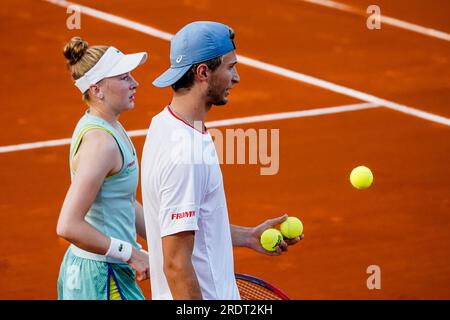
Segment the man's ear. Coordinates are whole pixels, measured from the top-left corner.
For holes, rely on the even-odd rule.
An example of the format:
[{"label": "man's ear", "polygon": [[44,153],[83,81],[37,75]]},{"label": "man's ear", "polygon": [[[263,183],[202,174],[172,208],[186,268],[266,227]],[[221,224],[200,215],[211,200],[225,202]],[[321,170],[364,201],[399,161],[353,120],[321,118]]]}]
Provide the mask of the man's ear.
[{"label": "man's ear", "polygon": [[94,85],[90,85],[89,90],[90,95],[97,98],[97,99],[102,100],[104,97],[104,95],[100,87],[96,84]]},{"label": "man's ear", "polygon": [[196,72],[196,77],[201,81],[207,81],[211,75],[211,71],[206,64],[200,64],[197,68],[195,74]]}]

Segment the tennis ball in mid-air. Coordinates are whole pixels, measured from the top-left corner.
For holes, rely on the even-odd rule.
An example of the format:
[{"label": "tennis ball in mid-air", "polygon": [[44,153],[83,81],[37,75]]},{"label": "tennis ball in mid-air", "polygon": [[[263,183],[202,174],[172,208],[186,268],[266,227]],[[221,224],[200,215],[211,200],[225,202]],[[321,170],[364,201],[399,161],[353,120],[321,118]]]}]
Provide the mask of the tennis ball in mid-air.
[{"label": "tennis ball in mid-air", "polygon": [[271,228],[266,230],[261,234],[260,240],[262,247],[268,251],[275,251],[275,248],[279,245],[283,238],[281,233],[277,229]]},{"label": "tennis ball in mid-air", "polygon": [[357,189],[366,189],[370,187],[373,182],[373,175],[370,169],[364,166],[359,166],[355,168],[351,171],[350,177],[350,181],[353,186]]},{"label": "tennis ball in mid-air", "polygon": [[300,236],[303,232],[303,225],[300,219],[299,219],[295,217],[288,217],[286,220],[281,223],[280,228],[281,232],[283,236],[289,239],[292,239]]}]

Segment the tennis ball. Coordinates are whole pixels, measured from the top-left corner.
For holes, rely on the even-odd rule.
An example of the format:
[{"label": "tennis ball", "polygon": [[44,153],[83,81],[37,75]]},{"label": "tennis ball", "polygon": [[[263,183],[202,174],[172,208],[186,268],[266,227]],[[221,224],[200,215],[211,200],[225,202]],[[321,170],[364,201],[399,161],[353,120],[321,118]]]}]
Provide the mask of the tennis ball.
[{"label": "tennis ball", "polygon": [[283,238],[281,233],[277,229],[271,228],[266,230],[261,234],[260,240],[262,247],[268,251],[275,251],[275,248],[279,245]]},{"label": "tennis ball", "polygon": [[351,171],[350,177],[350,181],[353,186],[357,189],[366,189],[370,187],[373,182],[373,175],[370,169],[364,166],[359,166],[355,168]]},{"label": "tennis ball", "polygon": [[300,219],[299,219],[295,217],[289,217],[280,225],[280,229],[283,236],[289,239],[292,239],[300,236],[303,232],[303,225]]}]

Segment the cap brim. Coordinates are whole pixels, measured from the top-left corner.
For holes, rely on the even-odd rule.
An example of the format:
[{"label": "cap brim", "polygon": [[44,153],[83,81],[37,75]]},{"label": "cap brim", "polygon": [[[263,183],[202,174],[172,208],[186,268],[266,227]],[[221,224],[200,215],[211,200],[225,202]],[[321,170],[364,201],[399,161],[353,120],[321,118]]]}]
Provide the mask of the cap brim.
[{"label": "cap brim", "polygon": [[153,85],[157,87],[162,88],[170,86],[177,82],[191,67],[191,65],[187,65],[187,66],[176,68],[170,68],[167,70],[152,82]]},{"label": "cap brim", "polygon": [[147,53],[145,52],[140,52],[142,53],[137,53],[124,55],[122,59],[110,70],[106,76],[107,77],[111,77],[115,76],[129,72],[133,70],[138,66],[144,63],[147,59]]}]

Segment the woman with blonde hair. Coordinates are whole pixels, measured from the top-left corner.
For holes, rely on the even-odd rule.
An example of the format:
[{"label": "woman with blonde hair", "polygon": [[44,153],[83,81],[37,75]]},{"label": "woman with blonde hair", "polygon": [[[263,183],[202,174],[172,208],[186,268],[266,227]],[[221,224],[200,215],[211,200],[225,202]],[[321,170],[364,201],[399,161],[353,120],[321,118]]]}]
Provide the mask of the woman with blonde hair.
[{"label": "woman with blonde hair", "polygon": [[112,46],[90,46],[82,38],[74,37],[64,46],[64,55],[68,61],[68,68],[77,88],[82,92],[84,101],[88,108],[77,124],[73,134],[70,146],[70,158],[71,184],[64,201],[57,225],[57,234],[71,243],[65,254],[61,267],[58,282],[58,299],[116,299],[121,300],[145,299],[135,279],[142,280],[149,278],[148,255],[136,241],[136,233],[146,239],[142,205],[135,200],[139,174],[138,161],[135,149],[125,130],[118,120],[121,113],[134,108],[134,96],[139,85],[130,72],[146,61],[147,53],[124,54]]}]

